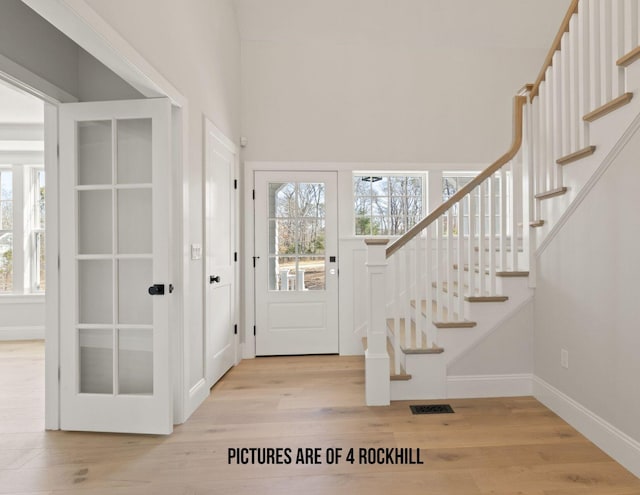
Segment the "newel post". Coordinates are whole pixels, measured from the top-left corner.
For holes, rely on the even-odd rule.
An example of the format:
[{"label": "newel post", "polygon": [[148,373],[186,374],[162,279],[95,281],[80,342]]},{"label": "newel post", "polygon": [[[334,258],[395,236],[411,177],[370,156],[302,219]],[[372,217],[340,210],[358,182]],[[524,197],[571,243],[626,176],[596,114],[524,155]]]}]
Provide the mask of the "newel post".
[{"label": "newel post", "polygon": [[368,306],[367,347],[365,354],[365,383],[366,405],[371,406],[390,405],[390,375],[389,356],[387,350],[386,319],[386,247],[389,239],[375,239],[366,239],[367,251],[366,265],[367,269]]}]

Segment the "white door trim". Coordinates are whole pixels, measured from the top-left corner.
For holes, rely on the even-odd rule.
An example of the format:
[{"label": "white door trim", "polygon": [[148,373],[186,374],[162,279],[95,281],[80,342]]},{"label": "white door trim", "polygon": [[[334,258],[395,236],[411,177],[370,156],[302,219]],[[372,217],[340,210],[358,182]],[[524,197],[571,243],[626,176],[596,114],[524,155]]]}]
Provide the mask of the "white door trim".
[{"label": "white door trim", "polygon": [[172,326],[175,330],[173,362],[174,390],[174,420],[176,424],[182,423],[198,407],[200,398],[198,394],[190,393],[189,374],[186,368],[190,352],[185,329],[190,325],[189,312],[184,310],[192,295],[188,292],[190,261],[188,241],[191,235],[189,228],[189,197],[182,192],[189,189],[189,178],[182,164],[189,164],[189,135],[188,131],[189,113],[188,100],[115,30],[98,15],[84,0],[21,0],[27,5],[97,59],[147,97],[165,96],[169,98],[174,106],[173,121],[174,160],[172,166],[173,189],[171,198],[175,213],[173,229],[175,233],[176,243],[174,247],[180,255],[179,261],[173,265],[177,296],[171,309]]}]

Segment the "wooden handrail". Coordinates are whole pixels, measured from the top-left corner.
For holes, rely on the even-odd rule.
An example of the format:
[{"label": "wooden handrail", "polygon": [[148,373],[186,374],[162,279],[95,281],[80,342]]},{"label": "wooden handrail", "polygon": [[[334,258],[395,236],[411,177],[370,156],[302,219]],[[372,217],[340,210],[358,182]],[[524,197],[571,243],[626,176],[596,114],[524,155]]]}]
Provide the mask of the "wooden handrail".
[{"label": "wooden handrail", "polygon": [[417,224],[390,245],[386,250],[386,257],[388,258],[405,245],[412,239],[468,194],[476,187],[515,157],[521,146],[523,135],[523,108],[528,97],[519,95],[514,97],[514,110],[513,139],[512,144],[509,150],[447,200],[431,212]]},{"label": "wooden handrail", "polygon": [[544,63],[534,84],[530,96],[531,102],[538,94],[540,84],[545,80],[547,68],[552,65],[554,53],[561,48],[561,44],[564,33],[569,31],[570,20],[575,13],[577,13],[580,0],[572,0],[570,5],[545,59]]}]

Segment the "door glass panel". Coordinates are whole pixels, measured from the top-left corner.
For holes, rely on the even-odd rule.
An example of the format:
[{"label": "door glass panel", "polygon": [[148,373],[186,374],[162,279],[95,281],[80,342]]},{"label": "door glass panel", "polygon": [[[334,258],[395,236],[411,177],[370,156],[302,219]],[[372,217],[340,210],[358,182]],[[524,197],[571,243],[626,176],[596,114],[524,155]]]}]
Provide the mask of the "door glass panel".
[{"label": "door glass panel", "polygon": [[324,261],[326,232],[325,223],[325,183],[295,183],[268,183],[269,205],[268,245],[270,256],[268,270],[268,278],[269,290],[284,291],[325,290],[325,259]]},{"label": "door glass panel", "polygon": [[113,394],[113,335],[111,329],[79,329],[79,385],[80,393]]},{"label": "door glass panel", "polygon": [[118,252],[121,254],[152,254],[152,193],[151,189],[122,189],[117,191],[118,203]]},{"label": "door glass panel", "polygon": [[113,323],[113,308],[112,301],[113,297],[112,268],[112,261],[108,260],[82,260],[78,262],[78,288],[79,324],[109,324]]},{"label": "door glass panel", "polygon": [[310,219],[299,220],[297,225],[298,229],[297,244],[297,254],[312,254],[317,255],[325,253],[325,224],[324,219],[318,218]]},{"label": "door glass panel", "polygon": [[304,257],[298,259],[297,285],[298,283],[299,290],[325,290],[325,257]]},{"label": "door glass panel", "polygon": [[112,192],[109,190],[94,190],[92,191],[78,191],[78,254],[108,254],[112,253]]},{"label": "door glass panel", "polygon": [[112,142],[111,121],[86,121],[77,123],[77,142],[78,146],[77,167],[77,177],[78,185],[89,185],[112,184]]},{"label": "door glass panel", "polygon": [[118,394],[153,395],[153,333],[151,329],[120,329],[118,333]]},{"label": "door glass panel", "polygon": [[146,324],[151,325],[153,322],[153,297],[149,296],[148,289],[150,283],[153,279],[152,274],[152,261],[144,259],[136,259],[132,260],[118,260],[118,324]]},{"label": "door glass panel", "polygon": [[152,153],[151,149],[152,141],[152,123],[151,119],[127,119],[117,121],[117,180],[118,184],[132,184],[151,183],[152,179]]}]

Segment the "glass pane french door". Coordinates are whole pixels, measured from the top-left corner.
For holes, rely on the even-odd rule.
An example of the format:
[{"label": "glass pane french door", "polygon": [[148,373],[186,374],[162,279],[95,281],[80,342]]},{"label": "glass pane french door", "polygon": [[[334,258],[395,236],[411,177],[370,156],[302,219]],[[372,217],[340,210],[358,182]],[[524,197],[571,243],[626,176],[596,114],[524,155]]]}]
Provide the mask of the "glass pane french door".
[{"label": "glass pane french door", "polygon": [[170,103],[164,99],[138,101],[87,103],[63,105],[61,109],[61,217],[64,223],[61,227],[61,363],[61,423],[63,429],[149,433],[168,433],[172,429],[169,367],[168,324],[169,283],[168,278],[168,185],[170,129]]}]

